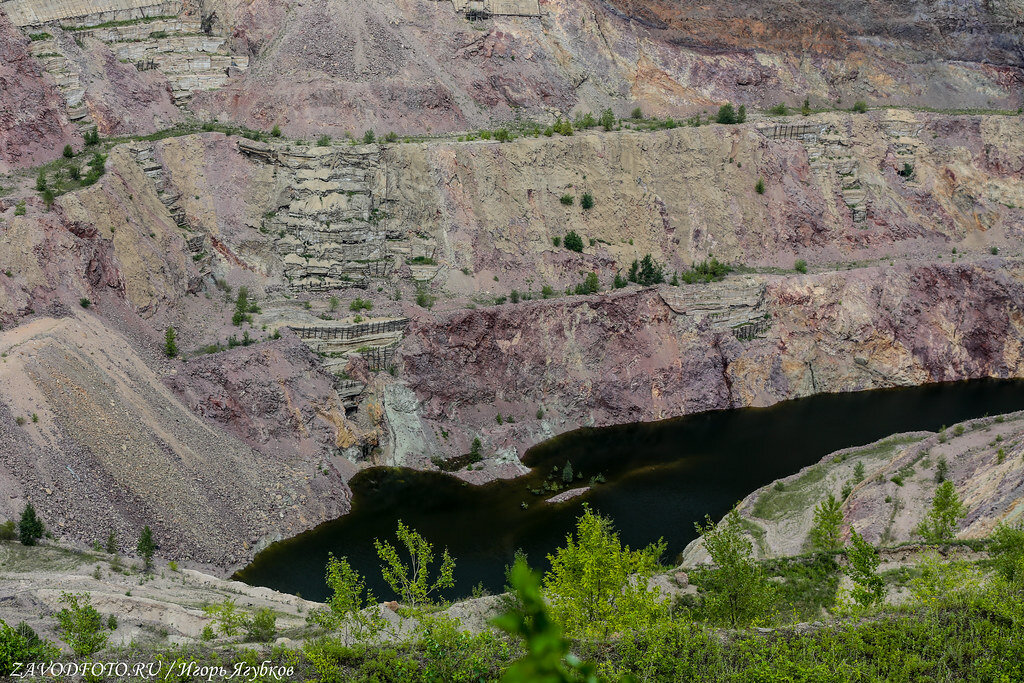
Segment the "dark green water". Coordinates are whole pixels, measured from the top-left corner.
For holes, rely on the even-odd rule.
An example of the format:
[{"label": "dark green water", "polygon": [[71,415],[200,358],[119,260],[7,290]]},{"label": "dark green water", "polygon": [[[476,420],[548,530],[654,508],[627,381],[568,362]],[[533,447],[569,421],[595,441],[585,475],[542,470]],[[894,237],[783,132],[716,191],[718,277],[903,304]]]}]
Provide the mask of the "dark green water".
[{"label": "dark green water", "polygon": [[[665,537],[670,561],[695,537],[694,523],[709,514],[716,519],[752,490],[815,462],[834,450],[865,444],[897,432],[937,429],[966,419],[1024,409],[1024,382],[1012,380],[978,380],[913,388],[815,396],[764,408],[709,412],[666,421],[577,430],[540,444],[527,452],[526,461],[535,471],[517,480],[472,486],[446,475],[380,467],[363,472],[350,482],[354,493],[352,513],[291,539],[270,546],[235,578],[321,601],[326,596],[323,575],[328,553],[347,556],[380,598],[394,597],[381,580],[373,538],[392,539],[398,518],[423,533],[438,551],[446,546],[456,559],[456,587],[448,597],[464,597],[478,581],[495,592],[503,585],[503,571],[517,547],[526,550],[534,567],[547,568],[546,555],[562,544],[584,502],[613,518],[623,540],[635,548]],[[560,470],[567,460],[587,478],[600,472],[607,480],[584,496],[560,505],[549,505],[530,493],[556,465]]]}]

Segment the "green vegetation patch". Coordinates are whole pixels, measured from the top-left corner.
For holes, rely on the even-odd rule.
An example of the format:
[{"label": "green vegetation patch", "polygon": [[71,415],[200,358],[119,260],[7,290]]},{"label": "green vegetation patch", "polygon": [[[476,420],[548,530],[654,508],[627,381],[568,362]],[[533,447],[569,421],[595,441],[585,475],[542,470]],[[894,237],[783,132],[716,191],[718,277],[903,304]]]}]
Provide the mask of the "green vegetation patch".
[{"label": "green vegetation patch", "polygon": [[777,483],[759,496],[755,502],[752,511],[753,516],[764,519],[777,520],[789,515],[799,513],[812,507],[820,496],[820,484],[824,479],[827,472],[826,467],[820,463],[810,467],[794,481]]}]

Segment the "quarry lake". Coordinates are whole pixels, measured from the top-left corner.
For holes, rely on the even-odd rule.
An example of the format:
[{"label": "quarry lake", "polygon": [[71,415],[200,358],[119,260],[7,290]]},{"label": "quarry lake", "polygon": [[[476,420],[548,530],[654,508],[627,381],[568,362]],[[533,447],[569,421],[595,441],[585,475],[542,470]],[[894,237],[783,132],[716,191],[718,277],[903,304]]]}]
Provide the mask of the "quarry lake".
[{"label": "quarry lake", "polygon": [[[694,524],[708,514],[715,520],[751,491],[813,463],[834,450],[865,444],[897,432],[938,429],[971,418],[1024,409],[1024,381],[988,379],[901,389],[813,396],[768,407],[709,412],[659,422],[579,429],[534,446],[524,458],[534,471],[520,479],[473,486],[444,474],[393,468],[375,468],[362,472],[350,482],[354,494],[351,514],[269,547],[234,578],[317,600],[325,599],[324,569],[329,551],[348,558],[380,600],[394,597],[380,578],[379,561],[373,548],[373,538],[393,540],[397,519],[419,530],[439,551],[446,546],[456,560],[456,587],[447,597],[467,596],[479,581],[493,593],[502,590],[505,569],[517,548],[525,550],[533,567],[547,569],[546,555],[563,543],[584,503],[613,518],[622,540],[635,548],[663,538],[668,546],[664,562],[672,562],[695,535]],[[572,484],[580,487],[599,472],[605,479],[584,496],[556,505],[542,503],[553,493],[532,494],[557,467],[559,483],[566,461],[583,477]]]}]

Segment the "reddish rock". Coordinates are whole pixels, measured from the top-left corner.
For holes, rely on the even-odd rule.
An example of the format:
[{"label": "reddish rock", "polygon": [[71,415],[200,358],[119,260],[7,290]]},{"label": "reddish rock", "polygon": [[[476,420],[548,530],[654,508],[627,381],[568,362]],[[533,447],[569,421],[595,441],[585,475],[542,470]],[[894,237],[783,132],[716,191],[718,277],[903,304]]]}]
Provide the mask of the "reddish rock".
[{"label": "reddish rock", "polygon": [[29,55],[29,41],[0,10],[0,173],[45,162],[61,156],[64,145],[80,146],[81,140],[68,120],[64,101],[51,82],[45,78],[38,63]]}]

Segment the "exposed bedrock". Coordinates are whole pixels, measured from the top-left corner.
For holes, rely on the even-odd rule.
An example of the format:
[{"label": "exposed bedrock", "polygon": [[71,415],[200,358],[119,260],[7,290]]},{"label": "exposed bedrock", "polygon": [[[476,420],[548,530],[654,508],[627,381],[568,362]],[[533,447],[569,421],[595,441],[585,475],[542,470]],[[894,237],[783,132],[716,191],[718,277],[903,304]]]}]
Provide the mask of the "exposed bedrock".
[{"label": "exposed bedrock", "polygon": [[[790,268],[795,258],[821,263],[946,252],[951,242],[1018,244],[1024,233],[1024,121],[1019,117],[953,117],[900,110],[865,115],[831,114],[738,126],[708,126],[651,133],[586,133],[567,138],[520,139],[513,143],[447,143],[390,146],[383,152],[387,181],[385,209],[390,229],[432,232],[439,247],[434,256],[450,266],[439,277],[454,290],[539,290],[544,283],[562,287],[579,282],[581,270],[597,270],[604,280],[648,252],[675,270],[712,255],[725,261]],[[585,240],[581,257],[552,244],[573,229]],[[594,207],[586,211],[579,206],[584,192],[593,195]],[[758,178],[765,180],[765,194],[756,193]],[[573,200],[568,207],[559,200],[565,194]]]},{"label": "exposed bedrock", "polygon": [[677,288],[664,287],[601,297],[569,298],[454,313],[436,319],[413,320],[402,353],[403,373],[419,399],[425,455],[465,452],[471,439],[480,436],[489,452],[522,451],[543,437],[582,425],[601,425],[672,417],[704,410],[764,405],[821,392],[850,391],[990,376],[1023,377],[1024,294],[1019,263],[992,260],[958,264],[901,265],[805,276],[750,276],[707,285],[689,285],[690,300],[680,300]]},{"label": "exposed bedrock", "polygon": [[520,117],[549,118],[555,114],[612,108],[622,116],[640,103],[648,114],[679,115],[730,101],[765,107],[781,100],[795,106],[809,96],[814,104],[851,106],[854,101],[947,108],[1013,108],[1022,105],[1021,0],[928,2],[786,3],[759,1],[695,6],[662,2],[546,0],[538,3],[500,3],[531,6],[541,17],[498,16],[482,21],[467,22],[459,1],[401,0],[369,4],[348,0],[314,0],[310,2],[205,0],[206,10],[214,9],[239,50],[247,50],[254,60],[244,79],[216,92],[198,94],[192,106],[199,112],[227,116],[262,129],[277,123],[294,135],[394,130],[400,133],[439,132],[486,126]]},{"label": "exposed bedrock", "polygon": [[52,84],[46,80],[39,65],[30,55],[28,38],[19,32],[4,13],[0,10],[0,173],[45,162],[57,157],[65,144],[80,145],[82,141],[69,121],[63,100]]}]

